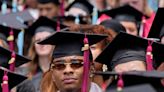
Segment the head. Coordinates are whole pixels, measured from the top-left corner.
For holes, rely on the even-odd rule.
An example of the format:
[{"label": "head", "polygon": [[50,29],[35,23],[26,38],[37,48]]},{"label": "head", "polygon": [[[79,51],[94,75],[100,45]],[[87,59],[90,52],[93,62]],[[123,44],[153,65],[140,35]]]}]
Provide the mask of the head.
[{"label": "head", "polygon": [[37,7],[39,11],[39,15],[41,16],[45,16],[51,19],[55,17],[56,16],[58,16],[60,8],[59,9],[60,4],[59,4],[58,0],[38,0],[38,4]]},{"label": "head", "polygon": [[140,11],[143,12],[144,12],[144,9],[147,4],[147,0],[119,0],[119,4],[122,6],[123,5],[128,4]]},{"label": "head", "polygon": [[109,20],[105,20],[100,23],[100,25],[104,26],[106,31],[108,35],[108,41],[111,42],[116,36],[119,32],[125,32],[125,29],[122,24],[121,24],[116,20],[111,20],[107,19]]},{"label": "head", "polygon": [[69,5],[67,9],[66,8],[67,14],[67,15],[80,16],[86,16],[92,13],[93,7],[88,1],[84,0],[85,1],[77,0],[75,1]]},{"label": "head", "polygon": [[[83,57],[83,51],[81,51],[82,44],[79,44],[79,42],[75,42],[67,43],[63,42],[65,43],[60,44],[60,46],[56,45],[56,47],[53,52],[53,59],[51,63],[52,78],[58,89],[62,92],[76,92],[81,91],[82,84],[83,78],[83,73],[84,75],[83,68],[83,62],[84,64]],[[62,48],[66,46],[68,48],[64,48],[64,52]],[[90,58],[90,61],[92,61],[92,58]],[[62,49],[62,53],[61,51]],[[91,57],[91,54],[90,55]]]},{"label": "head", "polygon": [[120,14],[122,15],[118,15],[114,18],[121,23],[125,28],[127,33],[133,35],[137,36],[138,34],[138,29],[139,29],[137,21],[135,17],[131,15],[125,14]]},{"label": "head", "polygon": [[54,48],[54,46],[50,45],[41,45],[36,43],[51,35],[54,30],[52,28],[48,27],[40,27],[36,29],[35,32],[35,33],[32,39],[32,42],[29,49],[28,55],[32,60],[30,66],[31,69],[30,70],[32,74],[36,74],[35,73],[39,65],[39,61],[38,61],[39,59],[37,58],[42,57],[47,57],[51,58],[51,55]]},{"label": "head", "polygon": [[146,62],[145,55],[145,51],[141,49],[134,49],[136,50],[132,49],[134,50],[130,49],[125,49],[123,50],[117,51],[113,58],[111,62],[113,62],[113,70],[117,72],[121,72],[134,71],[146,71],[146,67],[145,60]]},{"label": "head", "polygon": [[40,27],[38,28],[37,28],[35,32],[34,39],[33,38],[34,42],[34,47],[37,55],[40,56],[47,56],[51,55],[53,48],[53,46],[51,45],[41,45],[36,43],[51,35],[54,31],[55,30],[49,27]]}]

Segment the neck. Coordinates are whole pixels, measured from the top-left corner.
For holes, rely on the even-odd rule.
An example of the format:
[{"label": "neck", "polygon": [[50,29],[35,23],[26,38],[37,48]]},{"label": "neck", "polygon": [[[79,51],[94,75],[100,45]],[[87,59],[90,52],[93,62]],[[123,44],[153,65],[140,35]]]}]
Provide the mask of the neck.
[{"label": "neck", "polygon": [[42,71],[45,72],[49,69],[50,63],[49,57],[47,56],[40,56],[39,59],[39,65]]}]

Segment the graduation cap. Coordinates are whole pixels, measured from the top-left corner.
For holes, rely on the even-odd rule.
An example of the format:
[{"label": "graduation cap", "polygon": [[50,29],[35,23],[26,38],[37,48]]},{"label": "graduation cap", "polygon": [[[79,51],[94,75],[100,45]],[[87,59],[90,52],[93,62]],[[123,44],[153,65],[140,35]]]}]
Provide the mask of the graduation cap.
[{"label": "graduation cap", "polygon": [[[151,41],[147,39],[142,38],[137,36],[134,36],[123,32],[119,32],[121,33],[116,36],[116,37],[104,50],[96,59],[95,61],[102,63],[107,65],[109,70],[112,70],[117,64],[124,63],[129,61],[138,60],[145,61],[147,65],[147,69],[149,70],[152,70],[153,67],[152,64],[155,63],[156,67],[160,65],[164,60],[162,57],[163,57],[164,53],[164,45],[161,44],[156,42]],[[154,57],[152,62],[152,56]],[[152,69],[148,69],[148,68],[152,67],[150,68]]]},{"label": "graduation cap", "polygon": [[[28,34],[35,35],[35,33],[42,31],[44,31],[55,32],[56,30],[60,31],[58,30],[68,27],[64,25],[56,22],[45,17],[41,16],[42,17],[38,17],[40,18],[38,19],[27,29],[26,33]],[[60,29],[57,28],[60,27]]]},{"label": "graduation cap", "polygon": [[[79,56],[84,56],[84,58],[83,63],[84,61],[83,68],[84,66],[83,71],[86,71],[84,72],[83,73],[83,77],[81,92],[87,92],[88,87],[89,87],[88,83],[89,79],[89,68],[90,62],[88,62],[92,60],[92,55],[88,53],[91,53],[89,49],[89,46],[93,44],[95,44],[100,41],[106,38],[107,36],[102,35],[90,34],[77,33],[64,31],[59,31],[61,32],[57,32],[53,34],[42,41],[38,43],[41,44],[48,44],[55,45],[55,49],[54,49],[52,57],[57,58],[68,56],[76,55]],[[68,30],[70,29],[66,29],[64,30]]]},{"label": "graduation cap", "polygon": [[[97,72],[94,74],[103,75],[113,76],[113,80],[111,84],[109,84],[107,88],[107,92],[118,92],[118,90],[122,92],[137,92],[135,91],[139,92],[145,90],[145,87],[138,88],[137,86],[148,84],[152,86],[154,88],[150,88],[154,91],[155,88],[155,92],[162,92],[163,89],[164,91],[164,87],[162,83],[161,84],[161,79],[164,78],[164,74],[163,72],[153,71],[132,71],[128,72],[119,73],[113,72]],[[122,89],[120,90],[117,88],[122,87]],[[148,91],[147,88],[146,91]],[[128,88],[131,87],[133,88]],[[131,90],[133,91],[130,91]]]},{"label": "graduation cap", "polygon": [[142,13],[129,5],[125,5],[114,9],[108,10],[107,10],[100,12],[100,16],[101,14],[105,14],[119,21],[126,21],[135,22],[137,24],[141,22],[142,22],[142,18],[143,16],[148,17]]},{"label": "graduation cap", "polygon": [[[5,92],[3,91],[7,92],[7,90],[11,90],[12,88],[16,86],[22,82],[27,79],[27,77],[17,74],[8,70],[8,69],[1,67],[0,68],[0,83],[2,83],[0,87],[0,92]],[[6,82],[8,82],[7,84],[6,86]],[[5,89],[3,89],[4,86]]]},{"label": "graduation cap", "polygon": [[70,4],[66,9],[66,11],[68,11],[72,8],[75,7],[73,8],[77,8],[81,9],[87,13],[87,15],[91,14],[93,11],[93,5],[91,4],[86,0],[76,0]]},{"label": "graduation cap", "polygon": [[40,3],[42,4],[51,3],[55,3],[53,4],[59,5],[60,4],[59,0],[37,0],[39,4]]},{"label": "graduation cap", "polygon": [[[11,56],[13,52],[6,49],[0,46],[0,52],[1,50],[0,59],[0,66],[2,66],[6,68],[9,68],[9,62],[8,64],[9,60],[10,62]],[[16,56],[15,61],[15,66],[18,67],[23,64],[27,63],[27,62],[31,61],[31,60],[23,56],[19,55],[15,53]]]},{"label": "graduation cap", "polygon": [[122,26],[124,25],[120,24],[117,20],[109,19],[103,21],[99,24],[105,27],[107,29],[111,29],[117,33],[121,32],[119,31],[126,32],[126,29]]},{"label": "graduation cap", "polygon": [[16,19],[16,20],[21,22],[22,24],[28,21],[34,20],[34,19],[30,13],[28,9],[23,11],[11,13],[6,14],[2,14],[0,15],[0,19],[7,18],[5,17],[10,18]]},{"label": "graduation cap", "polygon": [[152,25],[150,31],[148,35],[148,38],[155,38],[160,39],[163,35],[164,37],[164,19],[162,18],[164,15],[164,8],[158,8],[157,13],[156,11],[156,16],[155,17]]},{"label": "graduation cap", "polygon": [[[124,87],[121,92],[145,92],[145,90],[148,92],[158,92],[149,84],[143,84],[139,85],[131,86],[128,87]],[[110,91],[107,90],[106,92],[119,92],[115,89],[111,89],[113,90],[108,90]]]}]

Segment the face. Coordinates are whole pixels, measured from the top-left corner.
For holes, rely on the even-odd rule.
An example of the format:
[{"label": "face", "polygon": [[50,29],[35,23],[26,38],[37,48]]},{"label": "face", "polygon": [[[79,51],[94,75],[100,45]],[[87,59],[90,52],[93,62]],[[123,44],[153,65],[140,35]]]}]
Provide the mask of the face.
[{"label": "face", "polygon": [[142,12],[144,9],[144,4],[145,0],[120,0],[119,4],[122,5],[128,4],[140,11]]},{"label": "face", "polygon": [[161,43],[164,44],[164,35],[161,39]]},{"label": "face", "polygon": [[81,9],[77,8],[72,8],[66,13],[69,15],[78,16],[79,15],[86,16],[88,14],[86,12]]},{"label": "face", "polygon": [[138,32],[136,24],[132,22],[121,22],[122,25],[126,28],[126,32],[129,34],[137,36],[138,34]]},{"label": "face", "polygon": [[36,53],[40,56],[49,56],[51,53],[53,49],[53,46],[51,45],[41,45],[36,43],[51,35],[51,33],[49,32],[39,32],[37,33],[36,33],[34,37],[35,43],[35,47]]},{"label": "face", "polygon": [[98,55],[102,52],[103,48],[102,44],[100,43],[96,43],[98,44],[95,44],[91,46],[90,47],[90,48],[92,55],[94,61]]},{"label": "face", "polygon": [[133,61],[120,64],[116,65],[114,69],[116,72],[121,72],[134,71],[134,70],[137,71],[146,71],[146,67],[144,63],[144,61],[139,61],[135,60],[137,61]]},{"label": "face", "polygon": [[53,61],[53,63],[51,67],[52,73],[53,71],[52,77],[54,81],[55,82],[58,89],[63,92],[76,92],[80,91],[81,86],[82,82],[83,68],[83,57],[81,56],[65,56],[67,57],[55,58]]},{"label": "face", "polygon": [[39,15],[41,16],[45,16],[51,19],[55,16],[57,16],[59,12],[59,10],[58,6],[54,5],[56,4],[51,3],[48,3],[44,4],[38,4]]}]

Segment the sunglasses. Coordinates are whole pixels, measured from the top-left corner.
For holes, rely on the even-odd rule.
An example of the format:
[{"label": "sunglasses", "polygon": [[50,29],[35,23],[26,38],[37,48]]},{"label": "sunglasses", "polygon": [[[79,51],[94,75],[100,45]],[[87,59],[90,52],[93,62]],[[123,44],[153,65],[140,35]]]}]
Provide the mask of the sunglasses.
[{"label": "sunglasses", "polygon": [[66,65],[71,65],[69,66],[73,69],[77,69],[83,66],[83,60],[73,59],[72,60],[71,59],[69,63],[66,62],[66,60],[59,60],[52,63],[51,68],[58,70],[64,70],[66,67]]}]

